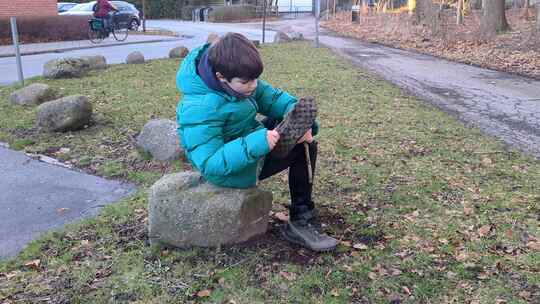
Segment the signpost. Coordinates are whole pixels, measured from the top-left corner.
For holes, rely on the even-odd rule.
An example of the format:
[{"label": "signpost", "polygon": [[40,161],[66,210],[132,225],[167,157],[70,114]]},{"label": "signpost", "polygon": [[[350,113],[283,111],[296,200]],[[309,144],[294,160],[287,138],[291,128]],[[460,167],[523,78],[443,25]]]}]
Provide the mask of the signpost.
[{"label": "signpost", "polygon": [[316,0],[315,3],[315,24],[316,30],[315,45],[318,49],[319,47],[319,28],[320,10],[320,0]]},{"label": "signpost", "polygon": [[266,43],[265,42],[265,34],[266,18],[266,14],[267,0],[263,0],[263,17],[262,34],[262,44]]},{"label": "signpost", "polygon": [[22,66],[21,56],[19,48],[18,34],[16,22],[16,17],[10,17],[11,28],[12,34],[12,38],[16,56],[17,67],[19,80],[22,86],[24,86],[24,79],[23,75]]}]

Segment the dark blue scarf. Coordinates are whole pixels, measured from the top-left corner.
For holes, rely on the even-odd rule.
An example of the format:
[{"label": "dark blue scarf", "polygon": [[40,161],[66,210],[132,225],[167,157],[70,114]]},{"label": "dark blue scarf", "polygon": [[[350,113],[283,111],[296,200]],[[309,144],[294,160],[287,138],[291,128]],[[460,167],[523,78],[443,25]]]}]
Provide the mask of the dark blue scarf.
[{"label": "dark blue scarf", "polygon": [[218,80],[208,60],[209,48],[203,54],[200,59],[197,67],[197,71],[199,75],[203,81],[210,89],[221,92],[239,99],[244,99],[249,97],[249,95],[242,94],[234,90],[227,84]]}]

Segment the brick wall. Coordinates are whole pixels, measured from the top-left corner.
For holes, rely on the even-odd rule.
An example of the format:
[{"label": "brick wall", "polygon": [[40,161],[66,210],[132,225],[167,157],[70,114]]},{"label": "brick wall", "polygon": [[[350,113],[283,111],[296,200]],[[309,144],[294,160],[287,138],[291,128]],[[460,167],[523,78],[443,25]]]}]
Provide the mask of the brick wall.
[{"label": "brick wall", "polygon": [[57,15],[57,0],[0,0],[0,17],[21,16],[36,16]]}]

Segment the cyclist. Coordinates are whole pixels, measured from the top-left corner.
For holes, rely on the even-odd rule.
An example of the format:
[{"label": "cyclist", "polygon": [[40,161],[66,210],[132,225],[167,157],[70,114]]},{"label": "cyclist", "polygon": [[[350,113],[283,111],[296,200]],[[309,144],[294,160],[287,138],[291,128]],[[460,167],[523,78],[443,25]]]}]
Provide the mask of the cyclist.
[{"label": "cyclist", "polygon": [[97,0],[97,1],[93,8],[94,13],[94,17],[97,18],[101,19],[103,21],[103,25],[106,32],[110,32],[112,18],[112,14],[111,12],[115,11],[115,12],[119,10],[112,4],[107,0]]}]

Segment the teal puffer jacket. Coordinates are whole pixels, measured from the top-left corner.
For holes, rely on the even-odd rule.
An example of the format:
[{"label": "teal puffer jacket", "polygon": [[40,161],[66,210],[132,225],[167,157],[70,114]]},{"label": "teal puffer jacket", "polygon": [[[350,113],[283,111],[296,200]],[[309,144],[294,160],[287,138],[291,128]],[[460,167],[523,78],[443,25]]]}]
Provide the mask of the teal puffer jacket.
[{"label": "teal puffer jacket", "polygon": [[262,80],[258,80],[257,90],[247,99],[238,99],[222,92],[215,91],[207,87],[197,73],[196,63],[200,57],[209,46],[208,44],[191,51],[183,61],[177,74],[176,83],[183,96],[177,106],[178,135],[182,146],[189,160],[207,181],[219,186],[238,188],[246,188],[254,186],[257,180],[257,162],[270,151],[265,137],[267,131],[255,118],[257,113],[280,120],[291,109],[296,102],[296,98],[283,91],[275,89]]}]

